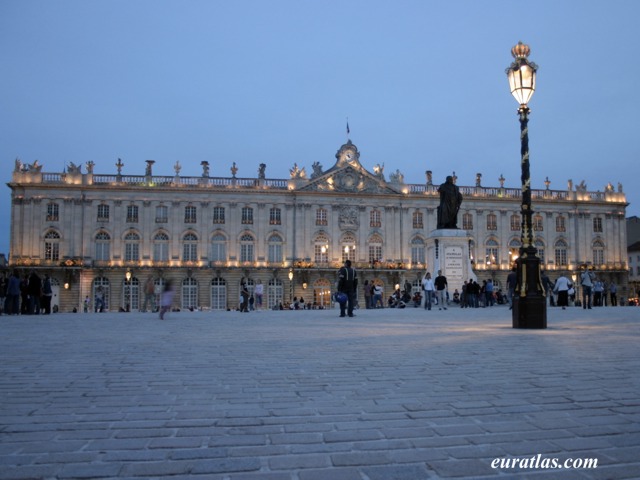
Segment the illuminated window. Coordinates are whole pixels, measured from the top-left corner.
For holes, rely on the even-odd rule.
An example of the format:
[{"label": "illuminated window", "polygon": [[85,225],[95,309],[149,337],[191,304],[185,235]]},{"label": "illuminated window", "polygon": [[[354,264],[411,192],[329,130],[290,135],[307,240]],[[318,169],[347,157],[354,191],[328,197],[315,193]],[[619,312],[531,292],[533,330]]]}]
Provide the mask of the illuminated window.
[{"label": "illuminated window", "polygon": [[211,255],[211,260],[214,262],[226,262],[227,258],[227,251],[226,244],[227,246],[227,241],[225,236],[221,234],[217,234],[212,237],[211,244],[212,248]]},{"label": "illuminated window", "polygon": [[604,265],[604,243],[599,240],[594,241],[592,246],[593,258],[593,265]]},{"label": "illuminated window", "polygon": [[541,239],[536,239],[534,243],[535,246],[537,250],[537,255],[540,260],[540,263],[543,264],[545,263],[545,245],[543,240]]},{"label": "illuminated window", "polygon": [[314,243],[314,261],[317,263],[327,263],[329,260],[329,241],[327,236],[323,234],[320,234],[316,236]]},{"label": "illuminated window", "polygon": [[415,237],[411,242],[411,260],[413,264],[425,264],[425,244],[423,239],[419,237]]},{"label": "illuminated window", "polygon": [[381,236],[377,235],[372,235],[369,239],[369,246],[368,244],[369,252],[369,263],[373,264],[373,263],[377,262],[382,261],[383,257],[383,242]]},{"label": "illuminated window", "polygon": [[50,231],[45,234],[44,239],[44,252],[45,260],[54,261],[59,260],[60,256],[60,235],[54,231]]},{"label": "illuminated window", "polygon": [[341,257],[343,262],[348,259],[355,263],[356,245],[356,240],[354,235],[350,233],[344,234],[341,244]]},{"label": "illuminated window", "polygon": [[487,266],[495,265],[499,264],[499,246],[498,242],[494,239],[489,239],[485,244],[485,261]]}]

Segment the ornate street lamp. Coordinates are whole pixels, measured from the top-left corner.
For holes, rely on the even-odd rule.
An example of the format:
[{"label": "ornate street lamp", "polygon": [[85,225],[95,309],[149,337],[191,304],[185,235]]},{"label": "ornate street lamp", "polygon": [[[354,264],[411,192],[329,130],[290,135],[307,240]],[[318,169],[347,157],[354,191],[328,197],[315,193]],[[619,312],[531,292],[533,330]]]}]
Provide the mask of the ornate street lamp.
[{"label": "ornate street lamp", "polygon": [[521,230],[521,244],[519,257],[516,261],[517,271],[517,278],[512,313],[513,328],[547,328],[545,291],[542,285],[540,270],[540,262],[533,240],[530,174],[528,139],[528,117],[530,110],[527,105],[535,90],[537,65],[527,59],[530,52],[530,47],[520,42],[510,50],[515,61],[506,70],[512,94],[520,106],[518,110],[521,130],[521,170],[522,198],[521,211],[522,215]]}]

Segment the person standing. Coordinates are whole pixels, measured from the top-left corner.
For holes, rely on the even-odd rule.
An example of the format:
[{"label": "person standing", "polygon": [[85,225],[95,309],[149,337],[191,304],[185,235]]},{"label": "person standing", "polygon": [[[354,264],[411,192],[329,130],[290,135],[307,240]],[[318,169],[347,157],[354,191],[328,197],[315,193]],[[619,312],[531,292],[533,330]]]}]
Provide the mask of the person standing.
[{"label": "person standing", "polygon": [[44,314],[51,314],[51,303],[53,294],[51,282],[49,274],[45,274],[44,280],[42,284],[42,298],[41,296],[42,309],[44,310]]},{"label": "person standing", "polygon": [[29,299],[29,304],[28,313],[33,315],[40,314],[40,310],[41,306],[40,303],[42,291],[42,281],[40,277],[34,269],[31,273],[28,279],[28,284],[27,288]]},{"label": "person standing", "polygon": [[241,281],[240,291],[240,295],[242,300],[240,307],[240,311],[243,312],[249,312],[248,308],[249,300],[249,291],[246,282],[247,281],[243,278]]},{"label": "person standing", "polygon": [[436,291],[436,297],[438,301],[439,310],[442,310],[442,308],[447,309],[446,304],[446,290],[448,286],[446,276],[442,275],[442,271],[438,269],[438,275],[435,279],[434,284]]},{"label": "person standing", "polygon": [[424,309],[431,310],[432,304],[432,300],[435,288],[434,282],[431,276],[430,272],[426,272],[426,273],[422,281],[422,288],[424,292],[425,301],[424,304]]},{"label": "person standing", "polygon": [[555,281],[554,291],[558,296],[557,305],[562,307],[564,311],[568,305],[569,290],[572,286],[571,283],[567,277],[562,275]]},{"label": "person standing", "polygon": [[594,273],[586,269],[581,273],[581,282],[583,293],[583,309],[592,309],[592,292],[593,284],[595,277]]},{"label": "person standing", "polygon": [[6,313],[12,315],[16,315],[20,314],[21,280],[17,269],[14,269],[12,275],[9,277],[7,289],[6,306],[7,304]]},{"label": "person standing", "polygon": [[365,306],[366,310],[371,308],[371,303],[372,297],[371,288],[368,280],[365,280],[363,290],[365,301]]},{"label": "person standing", "polygon": [[508,276],[506,281],[508,290],[509,309],[512,310],[513,308],[513,304],[515,292],[515,289],[517,281],[517,267],[514,266]]},{"label": "person standing", "polygon": [[264,290],[264,286],[261,280],[259,278],[256,282],[254,289],[255,305],[256,310],[258,310],[262,309],[263,298]]},{"label": "person standing", "polygon": [[610,296],[611,306],[617,306],[617,285],[613,282],[611,282],[609,286],[609,292]]},{"label": "person standing", "polygon": [[171,309],[172,301],[173,301],[174,291],[170,280],[167,280],[164,284],[164,288],[161,297],[160,301],[161,305],[160,307],[159,318],[163,321],[165,313]]},{"label": "person standing", "polygon": [[147,304],[149,303],[151,308],[151,312],[155,312],[155,286],[153,278],[150,276],[145,283],[144,288],[144,300],[142,308],[142,311],[145,312],[147,311]]},{"label": "person standing", "polygon": [[490,307],[494,306],[494,288],[492,279],[488,279],[485,288],[485,306]]},{"label": "person standing", "polygon": [[347,297],[347,302],[340,303],[340,317],[345,317],[345,310],[349,317],[355,317],[353,312],[355,301],[358,280],[356,270],[352,266],[351,260],[347,259],[344,264],[340,269],[338,273],[338,291],[345,294]]},{"label": "person standing", "polygon": [[6,298],[8,283],[7,279],[4,273],[0,276],[0,315],[1,315],[6,312],[5,311],[5,306]]},{"label": "person standing", "polygon": [[95,300],[94,305],[95,309],[95,313],[102,312],[104,311],[104,291],[102,286],[98,286],[95,292]]},{"label": "person standing", "polygon": [[378,308],[384,308],[383,301],[383,289],[381,285],[377,284],[373,284],[372,290],[373,300],[373,307],[371,307],[375,309]]}]

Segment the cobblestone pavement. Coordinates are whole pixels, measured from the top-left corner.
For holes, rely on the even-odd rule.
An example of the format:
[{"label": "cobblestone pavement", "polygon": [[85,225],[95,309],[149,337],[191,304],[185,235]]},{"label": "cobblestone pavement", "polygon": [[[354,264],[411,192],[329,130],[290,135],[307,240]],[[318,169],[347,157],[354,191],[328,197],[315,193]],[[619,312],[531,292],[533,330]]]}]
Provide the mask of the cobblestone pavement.
[{"label": "cobblestone pavement", "polygon": [[[339,319],[337,311],[259,312],[178,312],[161,321],[153,314],[119,313],[0,317],[0,479],[165,478],[195,478],[239,480],[409,480],[470,477],[599,479],[640,477],[640,307],[548,309],[549,329],[536,331],[512,330],[510,313],[505,306],[482,309],[421,310],[358,310],[356,318]],[[597,458],[597,469],[492,469],[493,459],[513,458],[530,459],[540,454],[538,459]]]}]

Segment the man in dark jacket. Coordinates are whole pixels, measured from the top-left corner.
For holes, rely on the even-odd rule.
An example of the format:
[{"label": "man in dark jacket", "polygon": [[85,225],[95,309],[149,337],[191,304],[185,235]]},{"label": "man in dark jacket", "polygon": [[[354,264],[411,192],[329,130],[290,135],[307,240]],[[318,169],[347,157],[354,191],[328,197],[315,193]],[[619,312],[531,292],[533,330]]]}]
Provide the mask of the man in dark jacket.
[{"label": "man in dark jacket", "polygon": [[340,317],[345,317],[345,309],[349,317],[354,317],[353,311],[356,297],[356,292],[358,280],[356,270],[350,265],[352,265],[350,260],[346,260],[343,267],[341,267],[338,273],[338,291],[345,294],[347,297],[347,302],[340,303]]}]

